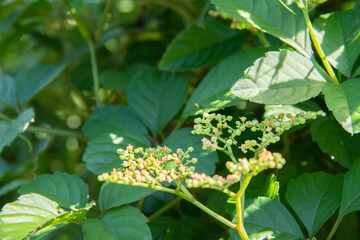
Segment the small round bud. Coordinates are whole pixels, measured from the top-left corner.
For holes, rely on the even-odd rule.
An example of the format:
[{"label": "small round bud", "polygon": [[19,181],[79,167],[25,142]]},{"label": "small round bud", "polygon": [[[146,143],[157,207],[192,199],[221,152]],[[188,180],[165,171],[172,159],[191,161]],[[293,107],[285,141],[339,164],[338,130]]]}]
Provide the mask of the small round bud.
[{"label": "small round bud", "polygon": [[231,116],[227,116],[226,120],[228,121],[232,121],[233,117]]},{"label": "small round bud", "polygon": [[193,152],[194,148],[193,147],[189,147],[188,150],[189,152]]},{"label": "small round bud", "polygon": [[201,122],[201,118],[197,118],[195,119],[194,120],[195,125],[196,124],[200,124]]}]

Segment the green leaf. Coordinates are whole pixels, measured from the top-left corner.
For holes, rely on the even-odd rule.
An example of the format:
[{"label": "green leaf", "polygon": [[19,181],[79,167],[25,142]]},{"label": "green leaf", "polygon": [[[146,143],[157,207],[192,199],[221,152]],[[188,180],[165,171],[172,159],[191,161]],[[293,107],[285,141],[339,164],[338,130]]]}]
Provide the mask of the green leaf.
[{"label": "green leaf", "polygon": [[83,226],[84,240],[101,240],[108,239],[121,240],[130,239],[143,240],[147,240],[151,239],[151,234],[149,229],[146,223],[147,221],[146,217],[136,208],[128,206],[125,206],[120,208],[112,210],[106,213],[103,219],[85,219]]},{"label": "green leaf", "polygon": [[20,240],[30,236],[33,239],[40,239],[40,236],[45,236],[51,232],[60,228],[70,223],[74,222],[81,224],[87,212],[94,204],[88,204],[85,208],[74,211],[67,212],[59,208],[58,204],[42,196],[35,193],[19,196],[18,201],[6,204],[2,209],[0,213],[0,239],[5,240]]},{"label": "green leaf", "polygon": [[[87,147],[83,156],[83,160],[86,164],[87,168],[95,174],[100,174],[106,172],[111,172],[115,168],[122,168],[122,161],[117,153],[117,149],[122,148],[126,148],[130,144],[136,147],[148,147],[150,144],[146,137],[138,132],[124,131],[114,130],[113,133],[106,133],[101,135],[94,139],[89,142]],[[126,115],[123,116],[126,118]]]},{"label": "green leaf", "polygon": [[236,97],[230,93],[229,89],[235,84],[238,79],[243,77],[244,73],[244,69],[251,66],[256,59],[264,55],[270,48],[248,48],[250,49],[239,51],[223,60],[210,71],[201,82],[196,89],[189,100],[183,112],[183,117],[201,114],[211,111],[215,111],[226,107],[234,105],[242,100]]},{"label": "green leaf", "polygon": [[244,212],[244,216],[245,228],[249,234],[254,233],[271,231],[273,236],[278,240],[292,240],[305,239],[298,225],[295,220],[285,207],[280,203],[276,201],[263,197],[258,198],[253,200],[247,200],[245,204],[247,206]]},{"label": "green leaf", "polygon": [[135,115],[133,111],[125,107],[119,106],[109,105],[102,108],[97,109],[93,112],[91,116],[86,122],[83,127],[84,132],[89,138],[93,139],[105,133],[112,133],[120,131],[125,131],[137,133],[146,134],[147,132],[146,128],[139,118]]},{"label": "green leaf", "polygon": [[319,41],[328,61],[343,74],[349,77],[351,76],[353,66],[360,54],[360,30],[359,26],[360,18],[359,10],[354,9],[344,12],[335,12],[320,16],[314,23],[316,37]]},{"label": "green leaf", "polygon": [[315,101],[311,100],[307,100],[307,101],[293,105],[267,105],[265,106],[264,119],[273,115],[277,115],[281,113],[290,113],[294,115],[304,112],[310,111],[317,112],[321,111],[321,108]]},{"label": "green leaf", "polygon": [[323,172],[311,173],[313,174],[306,173],[295,179],[290,181],[287,187],[286,197],[290,205],[303,222],[309,233],[309,238],[315,235],[322,226],[334,213],[340,204],[341,198],[341,192],[344,178],[343,175],[331,175]]},{"label": "green leaf", "polygon": [[318,144],[322,151],[329,154],[333,160],[339,162],[343,166],[349,169],[353,161],[353,160],[360,156],[360,152],[358,150],[358,146],[360,146],[360,135],[356,135],[352,136],[347,132],[332,118],[319,118],[312,122],[310,127],[313,139]]},{"label": "green leaf", "polygon": [[5,240],[20,240],[26,237],[30,233],[48,221],[56,217],[59,213],[58,207],[57,203],[50,200],[40,195],[36,194],[27,194],[19,197],[18,201],[6,204],[2,209],[0,216],[0,239]]},{"label": "green leaf", "polygon": [[341,205],[339,214],[340,216],[344,216],[349,213],[360,210],[360,158],[357,158],[354,162],[349,171],[345,175],[342,196]]},{"label": "green leaf", "polygon": [[213,3],[219,7],[226,13],[237,19],[276,37],[288,44],[305,56],[310,57],[312,54],[310,38],[303,15],[301,11],[294,2],[289,5],[290,1],[283,1],[289,4],[288,5],[296,14],[296,15],[287,10],[279,1],[267,1],[249,0],[245,1],[239,0],[212,0]]},{"label": "green leaf", "polygon": [[245,72],[245,77],[237,81],[231,90],[233,94],[241,98],[250,100],[257,103],[272,104],[295,104],[309,99],[318,95],[326,81],[316,69],[311,60],[295,52],[283,49],[278,52],[268,52],[264,58],[257,59],[252,67],[248,68]]},{"label": "green leaf", "polygon": [[190,164],[195,166],[195,171],[199,173],[204,173],[211,176],[215,171],[215,165],[218,160],[218,156],[216,152],[209,150],[202,150],[202,144],[201,139],[205,136],[191,134],[192,129],[188,128],[184,128],[172,133],[162,144],[167,146],[175,151],[179,148],[186,152],[189,147],[194,147],[194,151],[190,154],[190,158],[197,158],[198,160],[196,164]]},{"label": "green leaf", "polygon": [[16,86],[17,92],[19,99],[21,105],[23,105],[29,100],[36,94],[54,80],[62,71],[65,67],[65,65],[59,65],[55,66],[47,65],[41,65],[32,68],[21,71],[16,78]]},{"label": "green leaf", "polygon": [[160,68],[164,70],[182,70],[195,69],[210,64],[231,54],[234,50],[239,49],[244,42],[247,35],[245,31],[241,32],[237,30],[230,29],[229,24],[220,21],[212,18],[207,18],[204,23],[206,28],[200,28],[194,23],[180,33],[178,35],[169,45],[160,63]]},{"label": "green leaf", "polygon": [[164,216],[160,216],[149,223],[150,228],[153,235],[153,239],[164,239],[169,240],[173,239],[180,240],[188,240],[211,239],[215,239],[213,234],[216,234],[217,227],[214,223],[201,221],[197,218],[191,217],[186,216],[180,219],[173,218]]},{"label": "green leaf", "polygon": [[0,75],[0,104],[2,105],[14,107],[17,107],[16,98],[16,93],[15,80],[10,76],[4,75]]},{"label": "green leaf", "polygon": [[101,73],[99,77],[100,83],[106,88],[114,90],[118,90],[124,93],[126,93],[127,88],[130,82],[139,74],[146,70],[151,68],[150,66],[144,63],[137,63],[120,70],[111,70],[113,69],[106,70]]},{"label": "green leaf", "polygon": [[18,188],[26,183],[27,181],[23,179],[18,179],[11,181],[0,187],[0,196],[3,196],[7,194],[7,193],[17,189]]},{"label": "green leaf", "polygon": [[173,73],[161,72],[155,69],[153,69],[144,71],[140,74],[129,84],[127,93],[128,95],[128,102],[134,111],[143,121],[156,136],[171,120],[180,109],[182,106],[187,96],[189,81],[188,77],[186,75]]},{"label": "green leaf", "polygon": [[27,128],[29,124],[34,118],[34,110],[32,109],[27,109],[20,113],[17,118],[9,123],[0,121],[0,152],[5,146],[9,144],[15,139],[17,135],[23,132]]},{"label": "green leaf", "polygon": [[21,194],[36,193],[48,198],[58,203],[62,208],[73,209],[79,209],[85,207],[88,201],[88,188],[84,181],[77,176],[62,172],[57,172],[53,174],[43,174],[36,177],[34,181],[28,183],[20,188],[18,192]]},{"label": "green leaf", "polygon": [[133,186],[118,184],[107,182],[105,182],[102,186],[100,190],[98,202],[101,211],[103,212],[111,208],[134,202],[155,192],[155,190],[147,188],[141,187]]},{"label": "green leaf", "polygon": [[359,96],[360,88],[360,78],[355,79],[350,79],[344,82],[340,86],[330,83],[326,84],[323,89],[323,93],[325,96],[325,101],[328,108],[332,111],[334,116],[338,122],[342,124],[343,128],[351,134],[360,133],[360,94]]}]

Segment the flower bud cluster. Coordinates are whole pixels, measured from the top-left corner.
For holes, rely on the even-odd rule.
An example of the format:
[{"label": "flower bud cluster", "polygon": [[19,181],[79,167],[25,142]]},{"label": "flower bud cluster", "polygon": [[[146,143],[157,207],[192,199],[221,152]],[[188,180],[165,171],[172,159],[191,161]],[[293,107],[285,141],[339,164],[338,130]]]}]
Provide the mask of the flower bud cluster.
[{"label": "flower bud cluster", "polygon": [[208,176],[203,173],[199,174],[200,173],[194,173],[191,178],[185,180],[186,183],[189,188],[199,188],[197,187],[215,189],[219,191],[224,191],[230,186],[235,183],[240,181],[241,176],[241,172],[234,172],[234,173],[227,175],[225,178],[221,176],[217,175],[212,176]]},{"label": "flower bud cluster", "polygon": [[150,187],[154,187],[156,185],[161,186],[162,181],[170,183],[183,178],[191,176],[194,174],[194,167],[188,167],[188,163],[196,163],[198,159],[194,158],[186,160],[190,158],[189,152],[193,152],[193,148],[191,147],[185,152],[179,148],[174,154],[168,147],[148,148],[147,149],[139,148],[134,149],[133,145],[128,145],[127,149],[119,149],[120,159],[123,160],[123,169],[119,170],[115,169],[110,173],[104,173],[98,176],[98,181],[108,181],[121,184],[134,185],[146,184]]},{"label": "flower bud cluster", "polygon": [[[255,152],[264,148],[271,144],[279,141],[281,135],[292,127],[305,123],[309,119],[315,119],[317,114],[312,112],[304,113],[303,112],[295,115],[280,113],[279,115],[271,116],[260,122],[256,120],[247,121],[246,117],[240,117],[239,120],[235,121],[236,127],[232,128],[228,123],[233,120],[231,116],[226,116],[219,114],[212,114],[204,113],[202,118],[196,118],[194,127],[193,134],[201,134],[209,136],[202,139],[203,145],[203,149],[208,149],[224,151],[231,145],[237,145],[236,137],[240,136],[244,131],[248,130],[255,132],[259,131],[262,132],[262,136],[257,139],[249,140],[245,141],[239,148],[245,153],[249,150]],[[229,137],[223,138],[222,136],[226,132]]]},{"label": "flower bud cluster", "polygon": [[273,169],[275,168],[280,169],[284,166],[285,162],[285,160],[280,153],[272,153],[269,151],[265,149],[263,149],[259,154],[257,158],[258,159],[252,158],[248,159],[246,158],[242,158],[238,159],[238,163],[228,162],[227,161],[226,166],[230,172],[231,173],[239,173],[239,172],[243,175],[251,176],[255,176],[256,175],[262,171],[268,169]]}]

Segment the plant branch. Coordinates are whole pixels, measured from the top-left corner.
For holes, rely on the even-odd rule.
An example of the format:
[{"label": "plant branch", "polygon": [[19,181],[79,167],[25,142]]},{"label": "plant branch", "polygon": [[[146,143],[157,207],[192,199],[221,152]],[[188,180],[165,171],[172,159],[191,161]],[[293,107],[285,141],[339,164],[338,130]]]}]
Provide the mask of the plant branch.
[{"label": "plant branch", "polygon": [[52,134],[60,136],[69,137],[75,137],[82,140],[87,141],[88,141],[88,138],[84,135],[80,133],[75,132],[66,130],[55,129],[42,127],[33,126],[29,126],[26,131],[34,133],[41,133]]},{"label": "plant branch", "polygon": [[343,216],[340,216],[339,214],[338,218],[337,218],[335,223],[332,228],[330,233],[329,234],[327,238],[327,240],[331,240],[333,236],[337,230],[337,229],[339,225],[342,220]]},{"label": "plant branch", "polygon": [[325,55],[315,35],[315,33],[307,10],[307,6],[297,4],[302,11],[305,18],[306,23],[309,30],[310,36],[312,40],[316,50],[324,65],[328,73],[334,82],[335,84],[339,86],[340,84],[331,66],[327,60]]},{"label": "plant branch", "polygon": [[90,53],[91,64],[93,80],[93,85],[96,102],[96,106],[99,107],[103,106],[102,105],[102,103],[100,99],[99,92],[100,87],[99,82],[99,78],[97,64],[95,49],[94,44],[91,40],[87,42],[89,43],[88,44]]},{"label": "plant branch", "polygon": [[173,207],[178,203],[184,199],[179,197],[175,199],[164,206],[148,217],[148,220],[149,222],[160,216],[164,213],[169,210]]},{"label": "plant branch", "polygon": [[98,43],[100,41],[104,26],[106,21],[107,15],[108,11],[109,12],[113,2],[113,0],[108,0],[105,7],[102,18],[101,19],[98,27],[97,32],[95,36],[95,42]]},{"label": "plant branch", "polygon": [[239,234],[242,240],[249,240],[249,238],[246,232],[244,227],[243,216],[243,206],[242,202],[243,198],[242,198],[245,191],[251,179],[251,176],[246,176],[243,183],[236,196],[235,201],[236,205],[237,223],[236,230]]}]

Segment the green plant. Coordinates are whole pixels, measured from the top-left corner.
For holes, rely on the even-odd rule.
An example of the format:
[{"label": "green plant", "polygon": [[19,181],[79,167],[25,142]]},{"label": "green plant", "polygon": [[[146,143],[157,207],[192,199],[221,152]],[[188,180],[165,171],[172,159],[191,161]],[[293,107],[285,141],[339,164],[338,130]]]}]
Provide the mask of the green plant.
[{"label": "green plant", "polygon": [[234,0],[191,1],[161,0],[130,0],[26,1],[14,0],[0,2],[0,152],[0,200],[3,206],[0,215],[0,239],[11,239],[225,239],[359,239],[358,224],[360,168],[360,119],[360,3],[351,1],[321,0],[254,1]]}]

